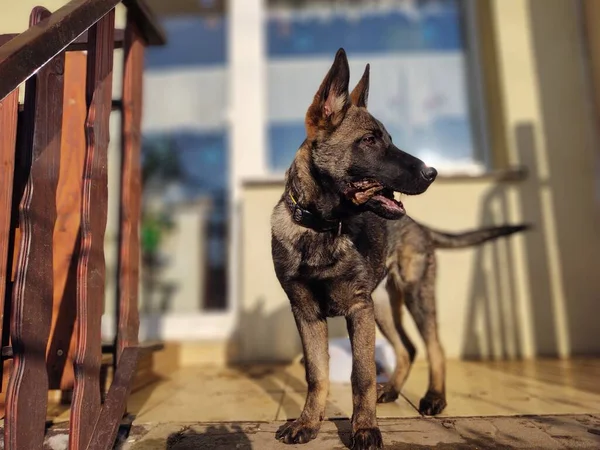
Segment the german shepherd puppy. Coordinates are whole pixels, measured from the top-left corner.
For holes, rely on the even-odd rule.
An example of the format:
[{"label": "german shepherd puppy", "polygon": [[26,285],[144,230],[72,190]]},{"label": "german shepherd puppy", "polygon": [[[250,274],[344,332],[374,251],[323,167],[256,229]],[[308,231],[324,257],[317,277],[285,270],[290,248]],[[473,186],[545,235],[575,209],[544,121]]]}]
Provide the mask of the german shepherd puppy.
[{"label": "german shepherd puppy", "polygon": [[305,118],[307,135],[286,175],[285,190],[272,215],[272,254],[277,277],[288,297],[303,345],[308,391],[304,408],[299,418],[278,432],[277,437],[285,443],[305,443],[316,437],[323,419],[328,391],[328,348],[327,317],[342,316],[346,318],[353,353],[352,386],[353,397],[352,448],[356,450],[382,448],[382,439],[376,418],[375,309],[371,294],[386,274],[385,260],[389,253],[387,220],[397,220],[405,215],[403,204],[394,198],[394,192],[414,195],[423,193],[437,177],[437,171],[396,147],[384,126],[367,111],[369,84],[369,65],[353,92],[349,93],[349,68],[345,51],[341,48],[336,54],[334,62],[313,99]]},{"label": "german shepherd puppy", "polygon": [[[277,434],[278,439],[288,444],[306,443],[316,437],[324,416],[329,384],[328,376],[329,368],[327,317],[342,316],[346,318],[353,356],[351,383],[353,395],[352,448],[356,450],[383,448],[383,444],[376,417],[376,403],[395,400],[408,373],[415,349],[402,330],[400,316],[403,299],[414,317],[427,345],[431,369],[430,386],[420,405],[421,413],[436,414],[445,408],[444,357],[437,336],[433,288],[435,271],[434,249],[436,245],[459,245],[470,240],[469,234],[458,238],[429,230],[406,216],[402,203],[395,199],[394,192],[412,195],[422,194],[436,178],[437,170],[397,148],[383,125],[367,111],[369,84],[369,64],[354,90],[349,94],[349,68],[345,52],[341,48],[308,109],[305,120],[307,135],[286,175],[285,190],[272,215],[272,255],[278,280],[289,298],[303,346],[308,392],[303,411],[297,420],[282,427]],[[376,386],[375,344],[376,323],[395,348],[397,367],[389,384]],[[387,305],[375,304],[371,294],[381,282],[387,283],[390,299]],[[496,231],[479,231],[480,240],[504,233]]]}]

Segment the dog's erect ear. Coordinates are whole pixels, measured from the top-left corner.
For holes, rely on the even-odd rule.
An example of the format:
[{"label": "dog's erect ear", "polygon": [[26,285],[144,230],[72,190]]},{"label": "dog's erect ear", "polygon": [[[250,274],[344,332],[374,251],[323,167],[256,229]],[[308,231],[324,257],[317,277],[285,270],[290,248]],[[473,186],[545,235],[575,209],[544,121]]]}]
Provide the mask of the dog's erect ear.
[{"label": "dog's erect ear", "polygon": [[348,62],[345,51],[340,48],[336,54],[335,59],[329,71],[323,81],[319,89],[315,95],[312,103],[308,109],[306,116],[306,127],[309,140],[313,138],[319,129],[325,129],[331,131],[340,124],[350,104],[348,88],[350,75]]},{"label": "dog's erect ear", "polygon": [[362,107],[366,108],[368,101],[369,86],[370,70],[370,66],[371,65],[367,64],[364,72],[361,78],[356,86],[350,95],[352,104],[358,107]]}]

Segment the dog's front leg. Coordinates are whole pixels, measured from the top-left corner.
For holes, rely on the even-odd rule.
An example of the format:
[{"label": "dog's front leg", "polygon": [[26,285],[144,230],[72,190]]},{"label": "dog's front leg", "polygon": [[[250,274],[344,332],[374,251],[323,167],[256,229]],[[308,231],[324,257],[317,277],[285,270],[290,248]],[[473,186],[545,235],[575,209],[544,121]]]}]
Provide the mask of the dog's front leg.
[{"label": "dog's front leg", "polygon": [[377,392],[376,387],[375,342],[375,320],[373,303],[366,301],[353,307],[346,318],[352,349],[353,362],[351,379],[353,398],[352,431],[353,429],[352,444],[352,450],[373,450],[383,448],[382,437],[377,424],[376,411]]},{"label": "dog's front leg", "polygon": [[311,299],[304,297],[302,302],[292,302],[292,308],[299,333],[302,341],[308,390],[304,408],[298,419],[291,423],[283,426],[277,433],[277,438],[287,444],[299,444],[308,442],[316,437],[320,428],[324,415],[329,386],[329,366],[327,322]]}]

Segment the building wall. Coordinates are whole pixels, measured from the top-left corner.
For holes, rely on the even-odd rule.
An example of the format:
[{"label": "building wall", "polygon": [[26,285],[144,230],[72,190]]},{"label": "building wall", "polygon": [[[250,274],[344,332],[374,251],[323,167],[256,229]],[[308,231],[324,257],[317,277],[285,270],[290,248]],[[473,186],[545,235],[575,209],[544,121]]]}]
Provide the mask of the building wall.
[{"label": "building wall", "polygon": [[[437,180],[426,194],[404,201],[412,217],[434,227],[452,231],[492,224],[527,221],[534,224],[534,231],[476,249],[439,251],[439,272],[437,286],[440,332],[448,357],[530,357],[538,355],[567,355],[600,353],[600,341],[593,312],[600,299],[600,279],[597,275],[596,254],[600,246],[598,202],[593,190],[597,179],[596,160],[596,134],[577,3],[569,0],[491,0],[484,9],[480,27],[491,133],[495,162],[527,167],[530,175],[522,182],[497,182],[490,178]],[[240,360],[288,360],[297,357],[301,350],[288,302],[274,275],[270,254],[269,216],[284,187],[282,183],[255,182],[245,184],[242,196],[242,270],[241,303],[237,340]],[[342,321],[334,320],[329,334],[344,334]],[[413,323],[409,320],[409,334],[419,341]]]},{"label": "building wall", "polygon": [[[518,182],[497,182],[491,178],[438,180],[426,194],[404,201],[412,217],[438,228],[457,231],[486,224],[527,221],[535,225],[534,231],[476,249],[439,252],[439,273],[437,285],[440,331],[448,357],[488,357],[587,354],[600,352],[595,310],[600,296],[600,279],[597,275],[596,251],[600,248],[598,205],[595,189],[598,180],[596,131],[577,3],[573,0],[491,0],[482,3],[479,29],[482,46],[491,143],[495,165],[524,165],[530,170],[528,179]],[[270,255],[269,215],[283,188],[281,183],[262,182],[246,183],[239,195],[241,211],[239,271],[239,313],[232,360],[288,360],[300,355],[299,341],[287,300],[275,278]],[[0,33],[21,32],[27,27],[29,11],[38,4],[55,11],[65,0],[22,0],[0,7]],[[253,129],[235,135],[232,146],[240,164],[233,177],[243,176],[245,167],[257,163],[253,153],[245,150],[244,143],[261,141],[241,138],[264,131]],[[106,248],[109,281],[115,265],[117,198],[110,196]],[[264,93],[249,89],[257,83],[247,76],[235,52],[251,57],[243,48],[233,48],[232,89],[243,87],[254,96],[262,98]],[[112,115],[109,167],[118,167],[118,116]],[[121,51],[116,52],[114,96],[120,96]],[[344,335],[344,322],[337,319],[331,322],[331,335]],[[106,314],[111,313],[114,285],[108,285]],[[248,13],[251,2],[236,3],[235,14]],[[244,127],[241,113],[230,118],[237,128]],[[110,186],[118,186],[117,172],[109,170]],[[408,320],[409,332],[422,349],[413,324]],[[123,27],[123,9],[118,9],[117,26]]]}]

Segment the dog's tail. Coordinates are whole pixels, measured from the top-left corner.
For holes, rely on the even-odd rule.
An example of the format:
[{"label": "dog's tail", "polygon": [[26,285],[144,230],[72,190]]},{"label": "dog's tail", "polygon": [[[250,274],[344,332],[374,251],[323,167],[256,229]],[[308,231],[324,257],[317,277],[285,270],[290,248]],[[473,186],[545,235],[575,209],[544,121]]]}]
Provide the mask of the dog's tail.
[{"label": "dog's tail", "polygon": [[493,240],[504,236],[508,236],[512,234],[530,229],[532,225],[526,224],[508,225],[493,227],[488,227],[456,234],[448,233],[429,229],[430,234],[434,242],[435,248],[448,249],[462,248],[479,245],[487,241]]}]

